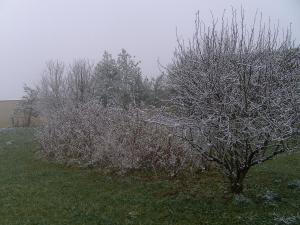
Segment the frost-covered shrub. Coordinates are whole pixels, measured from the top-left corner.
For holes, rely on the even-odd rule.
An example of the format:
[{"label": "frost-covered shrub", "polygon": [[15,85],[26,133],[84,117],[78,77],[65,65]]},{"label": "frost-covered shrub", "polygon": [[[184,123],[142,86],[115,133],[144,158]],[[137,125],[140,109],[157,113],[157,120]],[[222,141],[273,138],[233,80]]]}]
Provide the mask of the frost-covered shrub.
[{"label": "frost-covered shrub", "polygon": [[94,166],[117,170],[121,172],[144,169],[149,171],[166,173],[170,176],[174,176],[183,171],[189,171],[202,166],[201,157],[196,153],[190,149],[188,145],[178,138],[175,131],[168,127],[152,123],[149,121],[150,113],[137,109],[125,110],[118,108],[106,108],[97,102],[93,101],[75,106],[71,105],[64,107],[55,114],[48,118],[46,125],[37,132],[37,137],[41,145],[42,153],[46,156],[67,163],[73,163],[85,166]]}]

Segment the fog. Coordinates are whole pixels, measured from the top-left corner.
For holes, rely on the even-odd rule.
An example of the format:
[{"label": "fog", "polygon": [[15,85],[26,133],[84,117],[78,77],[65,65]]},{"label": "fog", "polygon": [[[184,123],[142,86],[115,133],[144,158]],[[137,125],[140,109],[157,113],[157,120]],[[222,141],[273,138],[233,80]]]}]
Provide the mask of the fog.
[{"label": "fog", "polygon": [[278,20],[283,27],[288,26],[291,21],[295,40],[299,43],[300,37],[300,0],[265,0],[237,1],[212,0],[208,1],[196,0],[150,0],[146,1],[134,0],[51,0],[0,0],[0,100],[9,99],[17,99],[21,97],[23,84],[33,85],[38,82],[46,61],[50,59],[58,59],[69,63],[78,58],[86,58],[95,63],[101,59],[102,54],[106,50],[116,56],[123,47],[131,54],[141,61],[141,65],[144,75],[150,77],[156,76],[160,73],[158,64],[158,60],[164,66],[171,60],[176,43],[176,29],[180,38],[188,39],[193,34],[195,13],[198,9],[201,19],[206,22],[211,21],[211,11],[216,17],[221,15],[224,9],[230,11],[231,6],[238,8],[243,5],[248,19],[252,17],[257,10],[261,11],[266,19],[271,18],[273,22]]}]

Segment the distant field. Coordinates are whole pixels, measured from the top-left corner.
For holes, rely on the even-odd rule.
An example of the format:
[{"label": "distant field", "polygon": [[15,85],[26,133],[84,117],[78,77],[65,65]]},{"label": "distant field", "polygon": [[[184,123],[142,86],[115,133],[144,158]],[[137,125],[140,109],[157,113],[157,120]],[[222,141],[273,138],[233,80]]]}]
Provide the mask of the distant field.
[{"label": "distant field", "polygon": [[18,102],[18,100],[9,100],[7,101],[0,101],[0,128],[11,127],[12,125],[11,120],[11,116],[14,110],[15,109]]}]

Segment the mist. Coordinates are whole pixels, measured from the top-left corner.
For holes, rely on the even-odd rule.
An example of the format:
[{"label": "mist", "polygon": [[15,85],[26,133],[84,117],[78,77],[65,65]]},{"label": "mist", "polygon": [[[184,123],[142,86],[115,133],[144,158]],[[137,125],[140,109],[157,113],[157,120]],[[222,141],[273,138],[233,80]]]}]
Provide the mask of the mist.
[{"label": "mist", "polygon": [[219,0],[215,1],[186,0],[174,1],[170,0],[160,1],[156,0],[146,1],[131,0],[127,1],[115,0],[106,1],[100,0],[45,0],[41,1],[35,0],[0,0],[0,26],[1,30],[0,41],[0,100],[19,99],[23,94],[23,87],[25,83],[32,86],[38,83],[45,66],[45,62],[51,59],[58,59],[70,64],[74,59],[83,58],[91,60],[94,64],[100,60],[105,49],[115,56],[124,48],[132,55],[136,56],[136,59],[141,60],[141,66],[144,76],[155,77],[160,74],[159,63],[166,66],[171,60],[177,42],[176,29],[180,38],[187,39],[191,37],[194,29],[195,14],[198,10],[202,21],[209,23],[211,19],[211,12],[216,17],[220,17],[225,9],[229,11],[232,6],[238,8],[243,4],[247,19],[251,19],[257,10],[262,12],[265,19],[269,18],[276,23],[279,19],[281,27],[285,27],[292,23],[293,36],[298,43],[300,39],[300,2],[296,0],[282,1],[278,0],[228,1]]}]

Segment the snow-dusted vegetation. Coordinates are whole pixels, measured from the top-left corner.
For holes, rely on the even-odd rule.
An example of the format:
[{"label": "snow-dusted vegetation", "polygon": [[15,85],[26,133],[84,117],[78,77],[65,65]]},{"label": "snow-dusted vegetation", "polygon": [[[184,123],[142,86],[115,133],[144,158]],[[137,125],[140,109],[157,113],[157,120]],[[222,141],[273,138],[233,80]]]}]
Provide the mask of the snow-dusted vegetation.
[{"label": "snow-dusted vegetation", "polygon": [[101,61],[95,65],[86,60],[77,60],[68,67],[63,63],[54,61],[48,62],[40,84],[37,88],[37,99],[34,104],[34,109],[38,112],[45,123],[36,133],[43,154],[50,158],[67,163],[116,170],[122,173],[134,170],[147,170],[157,174],[162,173],[175,176],[181,173],[192,173],[200,169],[205,169],[210,162],[227,176],[231,184],[231,192],[238,193],[243,192],[243,180],[251,167],[264,162],[281,153],[289,151],[287,141],[296,131],[299,126],[299,96],[300,50],[293,42],[290,28],[282,34],[280,29],[270,23],[264,24],[262,18],[256,18],[256,22],[249,27],[245,24],[244,13],[233,10],[231,18],[213,22],[211,26],[204,26],[197,14],[194,37],[186,44],[180,39],[172,63],[166,67],[164,74],[156,79],[149,80],[142,75],[139,63],[123,49],[115,60],[109,53],[105,52]]},{"label": "snow-dusted vegetation", "polygon": [[94,67],[87,61],[83,60],[75,61],[66,72],[63,63],[55,62],[49,62],[41,83],[38,89],[39,99],[36,105],[43,118],[45,118],[46,124],[38,131],[37,136],[42,148],[42,152],[48,157],[67,163],[75,164],[92,167],[96,166],[102,168],[116,170],[122,173],[135,169],[146,169],[158,173],[162,172],[170,176],[174,176],[181,172],[199,168],[201,164],[201,156],[189,148],[188,144],[175,135],[171,127],[164,126],[151,122],[151,116],[157,111],[149,106],[149,102],[160,103],[156,97],[167,91],[163,88],[163,81],[161,77],[156,80],[150,81],[143,79],[139,66],[126,51],[122,50],[116,61],[111,55],[105,52],[102,60]]}]

